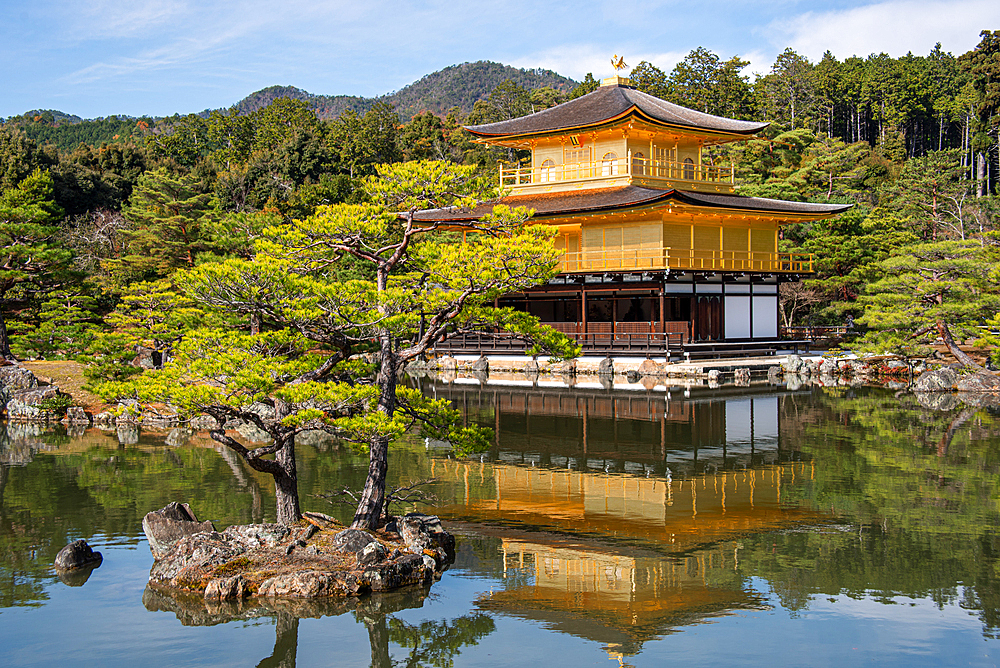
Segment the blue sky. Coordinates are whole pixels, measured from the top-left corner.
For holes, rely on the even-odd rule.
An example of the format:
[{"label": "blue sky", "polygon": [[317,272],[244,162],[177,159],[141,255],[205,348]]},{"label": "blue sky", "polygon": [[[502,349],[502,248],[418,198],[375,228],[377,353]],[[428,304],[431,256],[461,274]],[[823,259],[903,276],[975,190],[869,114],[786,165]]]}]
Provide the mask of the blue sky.
[{"label": "blue sky", "polygon": [[164,115],[227,107],[254,91],[270,85],[293,85],[313,93],[373,96],[396,90],[431,72],[456,63],[488,59],[521,67],[545,67],[579,80],[589,71],[598,77],[611,75],[610,55],[621,53],[632,66],[644,58],[667,70],[693,48],[704,46],[727,58],[735,54],[752,61],[747,73],[767,72],[775,55],[788,45],[815,60],[828,48],[840,59],[882,51],[897,57],[909,51],[925,56],[938,41],[956,56],[976,46],[982,29],[1000,29],[1000,0],[916,0],[813,2],[790,0],[747,2],[628,0],[491,1],[323,0],[151,0],[4,0],[0,15],[0,118],[35,109],[56,109],[89,118],[113,114]]}]

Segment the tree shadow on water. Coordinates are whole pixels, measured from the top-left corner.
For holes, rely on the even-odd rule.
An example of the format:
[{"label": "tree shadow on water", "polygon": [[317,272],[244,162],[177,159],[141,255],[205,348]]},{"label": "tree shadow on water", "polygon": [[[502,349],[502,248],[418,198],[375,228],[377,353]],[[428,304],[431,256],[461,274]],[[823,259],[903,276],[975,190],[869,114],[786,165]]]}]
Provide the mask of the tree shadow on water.
[{"label": "tree shadow on water", "polygon": [[[367,628],[371,647],[371,664],[374,668],[449,666],[463,648],[477,644],[479,640],[496,630],[491,616],[480,613],[461,616],[453,620],[429,621],[411,624],[391,616],[403,610],[422,607],[429,589],[416,587],[357,598],[291,599],[252,598],[239,601],[210,602],[199,596],[147,586],[142,598],[146,610],[173,613],[184,626],[210,626],[234,621],[268,617],[275,618],[275,642],[272,654],[258,662],[258,668],[295,668],[298,645],[298,624],[300,619],[342,615],[349,612]],[[411,650],[403,659],[394,659],[390,650],[390,642]]]}]

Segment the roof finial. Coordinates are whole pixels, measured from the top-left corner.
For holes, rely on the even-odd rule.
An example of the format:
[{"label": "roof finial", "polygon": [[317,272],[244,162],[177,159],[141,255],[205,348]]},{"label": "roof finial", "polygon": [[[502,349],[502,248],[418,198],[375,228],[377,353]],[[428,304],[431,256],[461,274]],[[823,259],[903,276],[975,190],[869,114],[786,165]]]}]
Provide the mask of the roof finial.
[{"label": "roof finial", "polygon": [[611,58],[611,63],[615,71],[615,75],[611,77],[603,79],[601,83],[602,86],[630,86],[631,82],[628,78],[619,76],[620,71],[629,67],[625,62],[624,57],[616,54]]}]

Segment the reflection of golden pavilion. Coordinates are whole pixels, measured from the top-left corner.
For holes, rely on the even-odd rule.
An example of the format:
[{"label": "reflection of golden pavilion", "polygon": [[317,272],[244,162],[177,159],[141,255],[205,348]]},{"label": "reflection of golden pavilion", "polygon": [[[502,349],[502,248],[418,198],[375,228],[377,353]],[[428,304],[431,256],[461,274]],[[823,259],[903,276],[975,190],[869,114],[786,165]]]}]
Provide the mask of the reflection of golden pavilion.
[{"label": "reflection of golden pavilion", "polygon": [[508,568],[517,570],[520,577],[529,576],[530,584],[519,584],[480,596],[476,604],[481,608],[541,621],[560,631],[602,642],[623,656],[635,653],[642,642],[667,632],[673,627],[693,624],[732,610],[758,608],[762,605],[758,595],[744,590],[742,578],[737,574],[738,546],[732,542],[694,552],[682,558],[665,559],[657,556],[632,556],[603,551],[598,548],[570,548],[505,538],[502,544],[506,578]]},{"label": "reflection of golden pavilion", "polygon": [[688,398],[663,392],[622,391],[560,386],[552,381],[533,387],[505,388],[465,384],[432,383],[425,389],[436,398],[447,398],[466,415],[495,430],[497,458],[512,464],[545,464],[574,469],[611,470],[664,475],[668,467],[675,476],[681,477],[707,470],[727,469],[734,470],[775,464],[781,460],[781,421],[785,405],[795,393],[766,386],[696,391]]},{"label": "reflection of golden pavilion", "polygon": [[782,486],[800,477],[812,477],[812,464],[802,462],[740,471],[726,471],[678,480],[673,479],[449,460],[433,460],[431,472],[434,477],[459,483],[455,506],[442,499],[438,513],[478,522],[530,526],[572,535],[594,535],[615,540],[650,541],[672,552],[681,552],[707,544],[817,521],[817,514],[781,505]]},{"label": "reflection of golden pavilion", "polygon": [[572,470],[436,459],[430,472],[452,490],[454,505],[443,499],[437,510],[442,516],[501,527],[505,588],[485,594],[477,601],[481,608],[541,621],[555,629],[604,643],[614,658],[635,654],[646,639],[734,610],[761,607],[760,596],[748,589],[739,571],[739,538],[820,521],[819,515],[782,502],[783,488],[813,474],[812,465],[803,462],[738,471],[726,471],[680,480]]}]

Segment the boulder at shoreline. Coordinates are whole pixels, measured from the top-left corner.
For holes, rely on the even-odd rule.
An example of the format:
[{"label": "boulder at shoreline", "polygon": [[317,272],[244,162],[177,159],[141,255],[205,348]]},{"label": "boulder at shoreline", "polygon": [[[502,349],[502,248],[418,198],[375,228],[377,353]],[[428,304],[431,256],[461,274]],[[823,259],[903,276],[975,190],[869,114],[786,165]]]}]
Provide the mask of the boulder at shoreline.
[{"label": "boulder at shoreline", "polygon": [[[433,583],[454,559],[454,537],[444,531],[437,517],[418,514],[397,518],[383,531],[369,532],[346,528],[327,517],[322,529],[312,519],[291,527],[273,524],[234,525],[218,533],[210,522],[198,523],[187,504],[173,503],[162,509],[148,514],[142,525],[152,527],[150,546],[155,562],[150,571],[149,584],[202,595],[208,600],[232,600],[255,596],[286,598],[304,598],[357,595],[391,590],[408,585]],[[168,527],[169,532],[157,534],[157,528]]]}]

